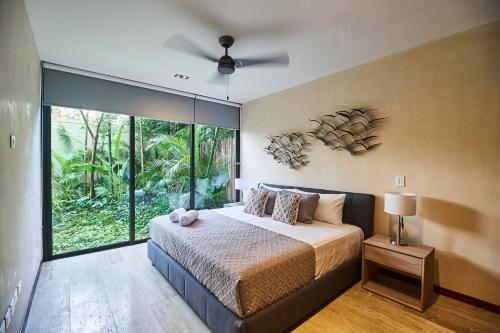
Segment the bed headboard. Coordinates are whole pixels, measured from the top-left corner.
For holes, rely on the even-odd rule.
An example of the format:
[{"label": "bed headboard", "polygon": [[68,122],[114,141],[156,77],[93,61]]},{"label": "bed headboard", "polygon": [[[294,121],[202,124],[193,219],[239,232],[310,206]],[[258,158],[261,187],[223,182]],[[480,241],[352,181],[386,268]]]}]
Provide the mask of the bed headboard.
[{"label": "bed headboard", "polygon": [[374,210],[375,196],[371,194],[355,193],[321,189],[282,185],[263,183],[268,186],[285,189],[293,189],[293,188],[307,192],[330,194],[346,193],[346,198],[343,209],[342,219],[343,223],[355,225],[359,227],[363,230],[365,240],[373,235]]}]

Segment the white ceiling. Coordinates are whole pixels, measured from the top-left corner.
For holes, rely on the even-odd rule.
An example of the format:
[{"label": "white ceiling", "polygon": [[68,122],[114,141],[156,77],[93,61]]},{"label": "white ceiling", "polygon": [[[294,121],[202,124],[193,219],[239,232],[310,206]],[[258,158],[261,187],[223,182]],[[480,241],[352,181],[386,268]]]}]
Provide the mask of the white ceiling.
[{"label": "white ceiling", "polygon": [[[287,69],[256,68],[240,69],[230,78],[229,95],[233,102],[246,102],[309,81],[457,32],[495,20],[500,18],[500,0],[260,0],[246,1],[224,0],[44,0],[25,0],[41,58],[46,61],[222,99],[226,98],[226,87],[206,83],[217,69],[215,64],[165,48],[163,45],[168,38],[180,33],[215,55],[222,55],[223,50],[218,44],[217,38],[223,34],[232,34],[237,39],[229,54],[235,57],[248,57],[283,50],[289,51],[290,65]],[[177,73],[190,75],[189,81],[172,77]]]}]

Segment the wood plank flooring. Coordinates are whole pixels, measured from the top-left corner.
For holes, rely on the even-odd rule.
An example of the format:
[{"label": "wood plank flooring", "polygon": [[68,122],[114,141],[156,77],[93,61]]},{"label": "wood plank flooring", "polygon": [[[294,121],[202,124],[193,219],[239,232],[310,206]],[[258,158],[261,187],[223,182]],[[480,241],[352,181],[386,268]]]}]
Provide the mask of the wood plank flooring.
[{"label": "wood plank flooring", "polygon": [[[44,263],[28,320],[26,332],[82,332],[210,332],[204,324],[150,263],[146,255],[146,243],[132,246],[59,260]],[[423,314],[364,290],[357,284],[295,329],[296,333],[309,332],[460,332],[500,332],[500,315],[488,312],[443,296],[435,297],[429,309]]]}]

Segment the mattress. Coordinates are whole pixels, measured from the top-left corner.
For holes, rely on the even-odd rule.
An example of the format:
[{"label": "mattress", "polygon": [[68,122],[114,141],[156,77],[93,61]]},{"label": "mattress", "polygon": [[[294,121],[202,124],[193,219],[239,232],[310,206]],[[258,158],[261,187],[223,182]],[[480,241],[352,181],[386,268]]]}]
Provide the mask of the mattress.
[{"label": "mattress", "polygon": [[270,216],[259,217],[254,215],[243,212],[243,206],[230,207],[212,210],[218,213],[235,219],[249,223],[274,232],[282,234],[306,243],[313,247],[315,254],[315,279],[319,278],[340,265],[359,255],[361,248],[361,244],[364,237],[363,232],[359,227],[348,224],[335,225],[315,220],[310,224],[298,223],[295,225],[291,225],[273,220]]}]

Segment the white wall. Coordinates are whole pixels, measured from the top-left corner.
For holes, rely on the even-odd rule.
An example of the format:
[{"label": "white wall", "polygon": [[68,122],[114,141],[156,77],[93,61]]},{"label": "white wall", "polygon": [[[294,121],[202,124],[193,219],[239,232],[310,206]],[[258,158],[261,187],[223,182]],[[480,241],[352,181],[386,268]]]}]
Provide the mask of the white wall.
[{"label": "white wall", "polygon": [[[436,41],[244,104],[242,110],[241,151],[241,167],[242,177],[253,183],[261,181],[293,185],[376,194],[375,233],[389,234],[389,216],[383,212],[383,192],[391,190],[402,190],[393,186],[394,176],[405,175],[407,180],[406,190],[418,193],[418,215],[408,219],[407,227],[412,240],[435,247],[437,251],[436,283],[444,287],[500,305],[500,30],[500,21],[476,28]],[[299,170],[292,170],[275,162],[263,149],[267,143],[265,137],[291,131],[305,131],[314,127],[308,120],[336,111],[359,106],[378,108],[380,116],[391,117],[379,132],[381,146],[363,156],[351,156],[346,152],[332,151],[320,143],[313,145],[309,154],[311,163]]]},{"label": "white wall", "polygon": [[[0,0],[0,180],[0,318],[4,315],[18,282],[22,280],[23,287],[9,332],[18,332],[21,327],[32,287],[42,257],[41,224],[41,194],[40,111],[40,61],[23,0]],[[9,134],[14,134],[16,138],[16,149],[9,149]]]}]

